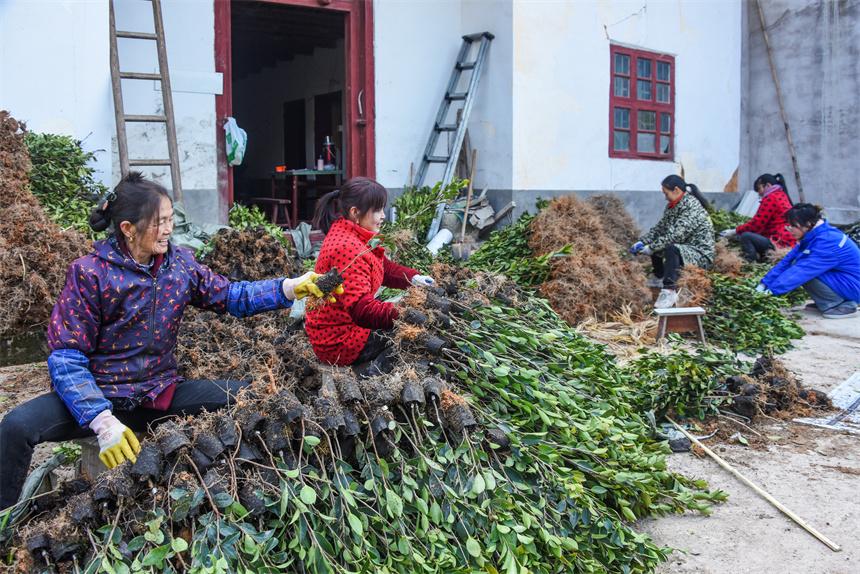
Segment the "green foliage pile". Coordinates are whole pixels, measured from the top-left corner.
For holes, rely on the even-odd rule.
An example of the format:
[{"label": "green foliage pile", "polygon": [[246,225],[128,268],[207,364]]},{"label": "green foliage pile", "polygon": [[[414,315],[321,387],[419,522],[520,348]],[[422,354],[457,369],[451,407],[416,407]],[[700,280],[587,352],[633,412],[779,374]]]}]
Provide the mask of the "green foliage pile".
[{"label": "green foliage pile", "polygon": [[31,191],[36,196],[51,220],[63,228],[73,228],[88,235],[92,240],[104,235],[93,232],[89,226],[89,216],[98,199],[105,193],[106,187],[93,178],[94,169],[88,165],[95,157],[95,153],[83,151],[81,142],[68,136],[28,132],[25,136],[25,142],[31,159],[32,167],[29,174]]},{"label": "green foliage pile", "polygon": [[709,415],[717,413],[720,406],[731,399],[726,393],[717,393],[727,377],[748,371],[733,353],[714,347],[697,347],[694,353],[679,346],[674,346],[669,354],[656,351],[646,352],[625,366],[625,370],[632,380],[638,381],[635,402],[643,411],[654,411],[658,419],[671,412],[683,417],[695,417],[702,419]]},{"label": "green foliage pile", "polygon": [[[794,302],[790,299],[756,292],[755,287],[759,281],[754,278],[745,278],[735,279],[715,273],[710,274],[713,287],[707,313],[703,320],[705,331],[710,341],[739,352],[762,354],[767,352],[782,353],[791,348],[793,339],[800,339],[804,334],[803,329],[791,318],[784,313],[783,309]],[[802,295],[796,294],[792,296],[798,299]]]},{"label": "green foliage pile", "polygon": [[718,208],[717,210],[712,210],[709,214],[714,228],[715,234],[719,235],[719,232],[728,229],[733,229],[742,224],[747,222],[750,218],[735,212]]},{"label": "green foliage pile", "polygon": [[[434,363],[450,389],[465,388],[476,397],[467,401],[453,391],[441,391],[441,401],[428,400],[426,409],[395,400],[389,408],[366,413],[367,401],[351,406],[363,424],[350,455],[340,451],[348,444],[337,430],[326,430],[306,414],[290,426],[289,447],[270,450],[271,430],[266,422],[256,436],[245,415],[276,416],[280,396],[245,396],[238,407],[210,419],[214,425],[233,420],[240,424],[242,444],[257,445],[262,459],[250,465],[230,449],[205,473],[177,471],[153,489],[146,482],[105,506],[94,506],[100,522],[78,528],[58,529],[87,500],[71,499],[55,519],[28,526],[27,542],[45,531],[53,538],[49,551],[76,552],[81,571],[235,572],[392,573],[648,573],[667,557],[667,551],[633,529],[633,522],[644,517],[693,509],[703,511],[726,496],[666,469],[667,444],[654,441],[632,398],[635,382],[598,346],[578,335],[541,299],[525,298],[515,307],[454,305],[449,324],[432,322],[432,333],[450,338],[454,348]],[[393,389],[416,376],[407,369],[365,383],[364,400],[372,402],[366,389]],[[481,424],[456,430],[451,412],[470,404]],[[282,342],[284,356],[299,357],[301,349]],[[122,466],[102,484],[123,483]],[[427,362],[428,355],[401,352],[401,358]],[[207,432],[198,420],[187,435]],[[386,424],[366,424],[381,417]]]},{"label": "green foliage pile", "polygon": [[286,246],[290,246],[291,242],[286,236],[283,229],[279,226],[271,223],[266,215],[258,206],[254,205],[246,206],[239,203],[234,203],[228,214],[228,224],[230,227],[240,231],[259,227],[265,229],[268,234],[275,238],[281,243]]},{"label": "green foliage pile", "polygon": [[453,201],[468,184],[468,180],[455,179],[444,188],[441,181],[432,186],[414,187],[404,189],[403,193],[394,201],[393,206],[396,212],[396,219],[394,223],[386,222],[381,232],[387,235],[399,230],[407,229],[412,231],[417,240],[423,240],[427,234],[439,204]]},{"label": "green foliage pile", "polygon": [[535,287],[546,281],[550,275],[552,260],[570,253],[570,247],[566,246],[560,249],[541,256],[534,256],[529,245],[530,225],[535,216],[525,213],[516,222],[504,228],[492,232],[489,238],[466,260],[466,265],[469,269],[499,273],[504,275],[522,287]]}]

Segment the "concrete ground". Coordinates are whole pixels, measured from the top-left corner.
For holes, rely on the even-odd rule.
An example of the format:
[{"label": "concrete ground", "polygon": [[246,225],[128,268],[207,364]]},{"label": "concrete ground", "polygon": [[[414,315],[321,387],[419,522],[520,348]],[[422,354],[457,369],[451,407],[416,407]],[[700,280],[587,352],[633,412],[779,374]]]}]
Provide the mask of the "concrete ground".
[{"label": "concrete ground", "polygon": [[[711,517],[690,514],[645,521],[640,526],[660,544],[676,548],[669,561],[658,570],[661,574],[855,574],[860,571],[860,436],[830,431],[789,422],[772,422],[756,425],[755,429],[769,438],[772,443],[765,449],[752,449],[735,444],[708,445],[734,467],[841,547],[842,552],[833,552],[709,458],[699,458],[691,453],[673,455],[669,460],[670,469],[686,475],[706,479],[712,487],[729,492],[729,501],[715,508]],[[860,317],[830,322],[811,312],[801,311],[801,323],[807,333],[783,359],[785,365],[800,377],[805,386],[829,391],[860,369]]]}]

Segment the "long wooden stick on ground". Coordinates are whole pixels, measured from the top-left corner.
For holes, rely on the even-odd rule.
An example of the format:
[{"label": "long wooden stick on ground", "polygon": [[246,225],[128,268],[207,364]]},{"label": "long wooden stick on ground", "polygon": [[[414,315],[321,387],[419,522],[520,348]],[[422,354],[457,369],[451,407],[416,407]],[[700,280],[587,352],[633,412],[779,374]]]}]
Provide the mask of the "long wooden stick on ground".
[{"label": "long wooden stick on ground", "polygon": [[758,494],[764,498],[779,510],[835,552],[841,551],[841,547],[836,544],[781,503],[768,493],[748,479],[724,460],[689,433],[671,418],[667,417],[670,422],[691,441],[699,447],[722,467],[733,475],[739,480],[751,488]]}]

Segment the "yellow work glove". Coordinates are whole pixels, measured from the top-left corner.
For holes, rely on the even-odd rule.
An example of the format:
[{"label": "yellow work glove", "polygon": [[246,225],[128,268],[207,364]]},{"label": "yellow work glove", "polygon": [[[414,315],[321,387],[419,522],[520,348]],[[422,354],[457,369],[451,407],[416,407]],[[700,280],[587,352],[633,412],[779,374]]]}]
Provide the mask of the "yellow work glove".
[{"label": "yellow work glove", "polygon": [[[297,278],[286,278],[283,282],[283,290],[286,297],[291,300],[299,300],[310,295],[322,299],[325,295],[316,284],[317,279],[322,276],[313,272],[309,272]],[[335,295],[343,294],[344,290],[343,285],[339,285],[332,293],[328,295],[327,300],[332,303],[336,301]]]},{"label": "yellow work glove", "polygon": [[140,451],[140,444],[133,431],[124,425],[112,415],[111,411],[105,410],[95,417],[88,427],[96,433],[100,449],[99,458],[109,469],[113,468],[126,461],[136,462],[136,456]]}]

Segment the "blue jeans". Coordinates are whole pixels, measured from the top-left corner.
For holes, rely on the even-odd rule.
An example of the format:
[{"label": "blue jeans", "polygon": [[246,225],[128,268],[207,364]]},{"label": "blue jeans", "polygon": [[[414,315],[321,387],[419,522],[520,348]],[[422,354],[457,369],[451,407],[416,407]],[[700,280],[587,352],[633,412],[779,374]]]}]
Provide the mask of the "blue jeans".
[{"label": "blue jeans", "polygon": [[857,308],[857,302],[844,299],[818,278],[814,278],[802,286],[815,303],[818,309],[823,313],[835,308],[843,306]]}]

